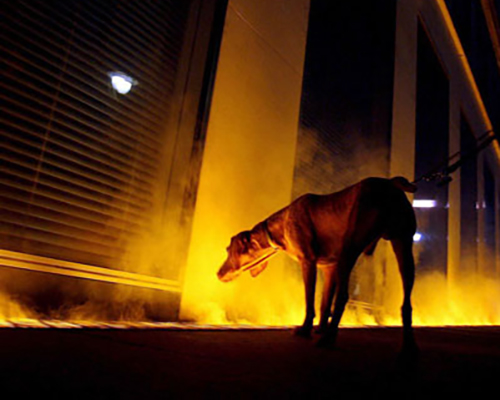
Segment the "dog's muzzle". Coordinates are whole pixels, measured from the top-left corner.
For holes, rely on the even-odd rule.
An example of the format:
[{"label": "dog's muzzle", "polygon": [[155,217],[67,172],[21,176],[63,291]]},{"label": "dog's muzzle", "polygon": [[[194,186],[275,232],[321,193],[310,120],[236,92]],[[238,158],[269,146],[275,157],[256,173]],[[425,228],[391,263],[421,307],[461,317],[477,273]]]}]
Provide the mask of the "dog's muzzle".
[{"label": "dog's muzzle", "polygon": [[217,274],[218,279],[223,282],[229,282],[235,279],[240,273],[233,270],[232,266],[227,262],[225,262],[221,268],[219,270]]}]

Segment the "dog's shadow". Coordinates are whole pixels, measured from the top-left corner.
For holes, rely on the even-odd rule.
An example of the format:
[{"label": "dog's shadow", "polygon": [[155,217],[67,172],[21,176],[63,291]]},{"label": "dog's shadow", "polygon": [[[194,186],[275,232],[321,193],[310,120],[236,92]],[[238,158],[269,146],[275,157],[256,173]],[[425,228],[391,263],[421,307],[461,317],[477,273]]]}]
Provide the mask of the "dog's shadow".
[{"label": "dog's shadow", "polygon": [[393,384],[391,386],[399,392],[404,393],[404,398],[417,398],[417,393],[411,391],[417,388],[420,374],[420,349],[416,346],[408,347],[403,346],[397,355],[392,367],[391,372]]}]

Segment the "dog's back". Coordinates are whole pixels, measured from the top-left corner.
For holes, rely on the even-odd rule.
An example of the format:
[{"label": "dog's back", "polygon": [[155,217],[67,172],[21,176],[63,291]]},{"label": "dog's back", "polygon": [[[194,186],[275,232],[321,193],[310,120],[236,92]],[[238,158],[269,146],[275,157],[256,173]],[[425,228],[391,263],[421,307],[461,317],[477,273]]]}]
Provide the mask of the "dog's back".
[{"label": "dog's back", "polygon": [[416,225],[413,209],[404,192],[412,190],[413,186],[404,178],[385,179],[381,178],[367,178],[338,192],[326,195],[307,194],[294,201],[287,209],[290,223],[299,225],[298,231],[312,231],[311,237],[313,241],[312,245],[316,251],[318,259],[322,260],[326,263],[332,262],[340,256],[340,252],[351,246],[355,246],[357,250],[372,253],[376,243],[381,237],[389,239],[393,236],[408,232],[414,232]]}]

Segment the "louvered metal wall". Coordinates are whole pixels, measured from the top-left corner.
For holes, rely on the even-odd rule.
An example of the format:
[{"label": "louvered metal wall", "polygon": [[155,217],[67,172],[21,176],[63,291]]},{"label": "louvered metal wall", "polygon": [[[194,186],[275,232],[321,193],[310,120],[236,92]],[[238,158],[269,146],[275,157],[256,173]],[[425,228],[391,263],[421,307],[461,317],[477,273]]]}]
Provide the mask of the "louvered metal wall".
[{"label": "louvered metal wall", "polygon": [[[2,110],[0,117],[0,248],[105,267],[116,267],[129,242],[144,232],[151,223],[151,211],[157,207],[155,194],[160,178],[165,144],[171,134],[167,128],[172,108],[172,102],[191,4],[190,0],[150,1],[85,1],[81,0],[39,1],[2,1],[3,20],[0,45],[2,56],[0,91]],[[121,71],[139,82],[128,94],[122,96],[112,89],[108,74],[112,71]]]},{"label": "louvered metal wall", "polygon": [[294,197],[309,191],[326,193],[343,188],[368,175],[383,175],[387,173],[392,109],[392,94],[395,27],[395,1],[388,1],[378,4],[356,1],[350,3],[313,0],[311,6],[305,65],[295,177]]}]

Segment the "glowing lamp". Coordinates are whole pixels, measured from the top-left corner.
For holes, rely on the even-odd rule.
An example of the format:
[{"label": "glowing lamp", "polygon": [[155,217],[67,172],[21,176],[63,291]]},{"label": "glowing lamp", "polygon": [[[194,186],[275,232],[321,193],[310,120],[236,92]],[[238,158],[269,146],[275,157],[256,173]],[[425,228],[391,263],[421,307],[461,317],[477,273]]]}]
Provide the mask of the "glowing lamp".
[{"label": "glowing lamp", "polygon": [[420,242],[422,239],[423,235],[421,234],[422,233],[416,232],[413,237],[413,241],[416,242]]},{"label": "glowing lamp", "polygon": [[138,84],[135,80],[129,76],[123,73],[119,72],[111,72],[107,74],[110,77],[112,86],[118,93],[123,94],[127,94],[131,89],[133,85]]},{"label": "glowing lamp", "polygon": [[436,207],[437,203],[435,200],[413,200],[413,207],[416,208],[432,208]]}]

